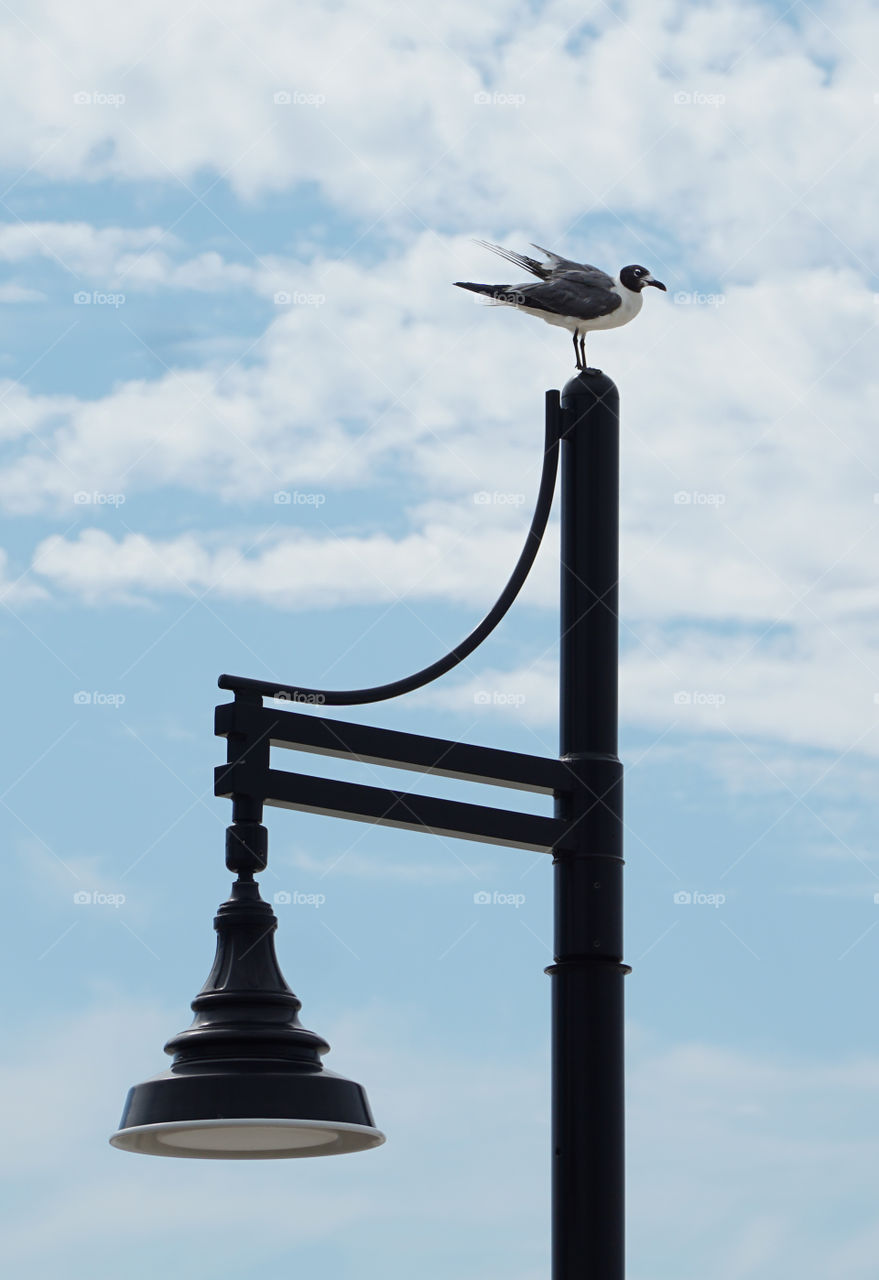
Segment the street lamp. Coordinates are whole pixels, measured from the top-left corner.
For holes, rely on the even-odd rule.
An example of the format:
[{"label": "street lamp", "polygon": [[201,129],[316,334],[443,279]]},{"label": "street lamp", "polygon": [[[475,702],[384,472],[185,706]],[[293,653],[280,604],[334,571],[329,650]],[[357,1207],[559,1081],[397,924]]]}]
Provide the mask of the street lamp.
[{"label": "street lamp", "polygon": [[[215,794],[232,799],[232,825],[227,829],[226,864],[238,877],[215,919],[218,941],[214,967],[193,1005],[193,1025],[169,1041],[170,1070],[131,1089],[112,1145],[146,1154],[219,1159],[258,1159],[326,1155],[367,1149],[383,1142],[362,1087],[321,1067],[328,1044],[298,1023],[300,1003],[284,981],[274,951],[275,917],[253,880],[268,862],[264,804],[551,853],[554,870],[554,962],[546,970],[552,980],[552,1280],[624,1280],[624,1112],[623,977],[631,970],[622,961],[622,766],[617,756],[619,452],[618,392],[613,382],[598,370],[583,370],[559,392],[547,392],[544,461],[536,508],[523,551],[499,600],[475,630],[450,654],[410,677],[368,690],[326,691],[226,675],[218,681],[235,699],[216,708],[216,732],[227,739],[227,763],[216,770]],[[276,704],[352,705],[388,699],[425,685],[463,661],[497,625],[520,591],[536,556],[551,510],[559,451],[561,456],[560,758],[552,759],[326,719]],[[548,817],[278,770],[269,765],[273,746],[553,795],[555,815]]]},{"label": "street lamp", "polygon": [[214,924],[218,935],[215,961],[207,981],[192,1005],[196,1015],[192,1026],[174,1037],[164,1048],[174,1057],[170,1070],[130,1089],[118,1131],[109,1139],[115,1147],[147,1154],[210,1159],[262,1159],[325,1155],[366,1149],[384,1143],[384,1136],[375,1126],[364,1089],[358,1084],[323,1069],[320,1058],[330,1049],[326,1041],[299,1024],[300,1002],[286,984],[275,956],[273,934],[278,924],[271,906],[260,898],[247,853],[233,849],[231,859],[239,873],[230,898],[220,906]]}]

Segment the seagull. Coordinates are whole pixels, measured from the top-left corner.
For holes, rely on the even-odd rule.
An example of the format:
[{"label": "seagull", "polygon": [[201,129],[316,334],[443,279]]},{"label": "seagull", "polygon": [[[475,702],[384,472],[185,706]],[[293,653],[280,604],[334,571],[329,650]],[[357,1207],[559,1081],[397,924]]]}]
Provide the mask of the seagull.
[{"label": "seagull", "polygon": [[655,278],[645,266],[633,265],[623,267],[616,278],[591,265],[571,261],[536,245],[531,245],[547,259],[546,263],[479,239],[479,244],[538,277],[541,283],[512,286],[483,284],[470,282],[454,282],[456,286],[489,297],[494,304],[523,307],[550,324],[565,328],[572,332],[577,371],[586,370],[585,338],[586,332],[618,327],[631,321],[641,310],[643,287],[651,285],[665,292],[667,287]]}]

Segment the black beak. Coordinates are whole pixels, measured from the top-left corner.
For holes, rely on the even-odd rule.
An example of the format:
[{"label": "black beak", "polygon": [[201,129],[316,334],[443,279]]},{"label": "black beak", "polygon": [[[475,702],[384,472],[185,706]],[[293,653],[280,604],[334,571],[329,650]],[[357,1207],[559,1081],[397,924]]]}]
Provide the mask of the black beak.
[{"label": "black beak", "polygon": [[667,291],[666,287],[663,283],[658,281],[659,280],[651,279],[646,281],[643,283],[654,286],[664,292]]}]

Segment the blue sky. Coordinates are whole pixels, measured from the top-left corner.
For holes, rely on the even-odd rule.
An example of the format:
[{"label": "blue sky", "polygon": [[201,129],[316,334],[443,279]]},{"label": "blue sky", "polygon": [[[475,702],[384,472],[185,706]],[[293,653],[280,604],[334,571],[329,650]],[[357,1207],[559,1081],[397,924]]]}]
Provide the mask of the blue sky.
[{"label": "blue sky", "polygon": [[[89,0],[63,11],[42,3],[5,11],[4,139],[0,140],[0,502],[4,510],[0,590],[7,684],[1,817],[7,858],[4,1253],[10,1268],[39,1280],[153,1276],[171,1260],[192,1275],[286,1277],[292,1263],[344,1280],[404,1274],[536,1280],[548,1271],[549,859],[273,810],[264,892],[321,895],[320,907],[279,903],[278,953],[308,1025],[332,1043],[327,1065],[366,1084],[386,1146],[337,1160],[218,1164],[137,1157],[108,1147],[128,1086],[157,1072],[212,962],[212,914],[229,889],[222,848],[229,806],[210,795],[223,744],[211,735],[220,672],[343,688],[381,682],[423,666],[455,644],[491,605],[519,552],[539,479],[543,392],[571,376],[568,338],[518,313],[486,309],[449,282],[512,277],[471,240],[480,236],[524,251],[531,240],[608,269],[644,261],[665,284],[630,328],[590,338],[590,357],[619,383],[623,414],[621,752],[626,768],[630,1280],[867,1278],[875,1273],[879,1066],[872,995],[879,944],[876,776],[879,658],[876,639],[876,232],[872,201],[879,121],[877,5],[598,3],[374,6],[360,2],[111,6]],[[557,526],[554,518],[532,577],[509,619],[463,667],[426,692],[338,717],[551,755],[556,753]],[[377,780],[313,757],[314,772]],[[466,784],[423,784],[433,794],[473,796]],[[474,902],[482,891],[515,896],[519,905]]]}]

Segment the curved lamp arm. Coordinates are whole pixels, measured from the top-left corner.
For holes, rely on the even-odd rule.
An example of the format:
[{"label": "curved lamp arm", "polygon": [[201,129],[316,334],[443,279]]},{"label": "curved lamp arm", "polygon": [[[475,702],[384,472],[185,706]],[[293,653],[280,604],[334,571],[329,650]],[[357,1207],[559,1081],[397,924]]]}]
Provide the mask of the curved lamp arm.
[{"label": "curved lamp arm", "polygon": [[535,509],[523,549],[507,583],[493,607],[473,631],[455,648],[440,659],[410,676],[375,687],[350,690],[328,690],[284,685],[225,674],[218,678],[218,687],[231,691],[298,701],[313,701],[325,705],[353,705],[387,700],[422,687],[448,672],[465,660],[490,634],[501,621],[518,595],[532,567],[544,535],[553,501],[558,461],[561,411],[558,390],[546,392],[546,421],[543,466]]}]

